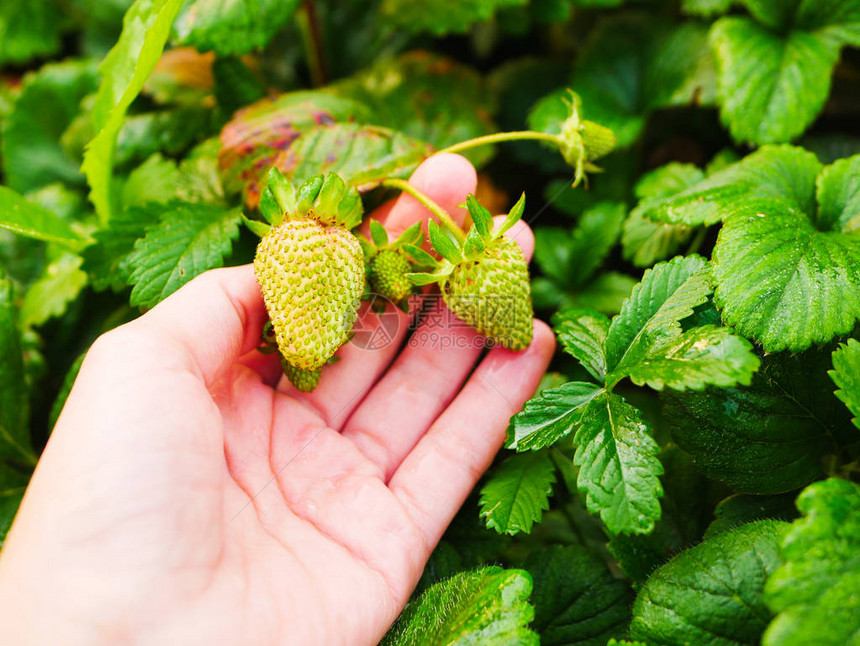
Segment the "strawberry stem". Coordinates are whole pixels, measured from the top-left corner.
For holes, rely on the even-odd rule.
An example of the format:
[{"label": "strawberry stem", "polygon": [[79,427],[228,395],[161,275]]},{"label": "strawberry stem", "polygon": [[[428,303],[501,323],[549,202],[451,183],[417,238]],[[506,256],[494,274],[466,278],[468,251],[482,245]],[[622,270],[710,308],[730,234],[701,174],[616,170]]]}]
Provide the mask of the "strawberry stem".
[{"label": "strawberry stem", "polygon": [[441,206],[421,191],[403,179],[389,178],[381,182],[381,186],[398,189],[410,195],[417,200],[437,217],[443,226],[445,226],[457,239],[461,243],[465,241],[466,235],[465,231],[461,228]]},{"label": "strawberry stem", "polygon": [[558,135],[547,133],[528,130],[526,131],[516,131],[486,135],[461,142],[448,147],[437,152],[450,153],[458,153],[468,149],[491,144],[508,141],[529,140],[539,140],[554,144],[559,146],[559,139]]}]

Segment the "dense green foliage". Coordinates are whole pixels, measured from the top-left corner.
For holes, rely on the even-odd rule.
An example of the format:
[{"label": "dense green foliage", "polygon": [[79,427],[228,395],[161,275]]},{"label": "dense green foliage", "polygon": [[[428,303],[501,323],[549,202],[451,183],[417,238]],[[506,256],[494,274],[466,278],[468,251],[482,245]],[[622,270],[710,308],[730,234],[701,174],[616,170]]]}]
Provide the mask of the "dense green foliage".
[{"label": "dense green foliage", "polygon": [[[501,131],[531,130],[530,141],[501,142],[464,151],[479,170],[481,204],[505,213],[526,190],[525,219],[536,233],[531,293],[537,314],[554,325],[560,349],[536,396],[510,422],[507,445],[432,555],[413,599],[384,641],[390,644],[766,644],[860,644],[860,203],[860,0],[354,0],[109,0],[4,0],[0,5],[0,544],[88,347],[99,334],[140,314],[207,269],[250,262],[263,221],[255,216],[272,165],[297,184],[331,170],[360,191],[368,210],[393,194],[381,181],[405,177],[433,151]],[[490,231],[483,210],[462,250],[436,228],[431,234],[442,256],[480,251]]]}]

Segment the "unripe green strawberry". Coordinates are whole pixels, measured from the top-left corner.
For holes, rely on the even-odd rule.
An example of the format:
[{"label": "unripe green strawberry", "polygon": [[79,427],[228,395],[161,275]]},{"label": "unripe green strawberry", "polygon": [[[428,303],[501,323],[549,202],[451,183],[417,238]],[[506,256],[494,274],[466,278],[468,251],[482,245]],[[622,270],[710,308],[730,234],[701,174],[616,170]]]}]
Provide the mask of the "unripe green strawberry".
[{"label": "unripe green strawberry", "polygon": [[521,218],[524,207],[524,195],[512,209],[502,225],[494,230],[491,214],[470,195],[467,199],[467,206],[474,224],[462,241],[450,237],[432,220],[428,225],[432,246],[443,258],[437,262],[424,252],[413,250],[415,258],[434,267],[432,273],[414,273],[409,276],[414,285],[439,284],[446,303],[454,314],[496,344],[512,350],[523,350],[530,344],[532,337],[532,307],[526,258],[517,244],[502,235]]},{"label": "unripe green strawberry", "polygon": [[371,289],[375,293],[381,295],[395,303],[399,302],[411,294],[413,290],[413,285],[407,276],[412,270],[412,266],[403,253],[395,250],[386,249],[381,251],[372,258],[369,264],[368,277]]},{"label": "unripe green strawberry", "polygon": [[348,189],[340,178],[333,174],[312,178],[297,191],[274,170],[260,207],[265,217],[274,224],[263,236],[254,259],[254,266],[282,359],[293,368],[308,371],[319,369],[346,340],[356,319],[360,298],[364,289],[364,257],[358,239],[347,229],[361,221],[361,205],[355,189]]},{"label": "unripe green strawberry", "polygon": [[416,223],[408,228],[393,242],[389,242],[388,233],[378,221],[371,220],[369,224],[370,239],[359,237],[365,256],[367,266],[368,294],[377,294],[405,309],[407,304],[406,299],[415,289],[408,275],[418,267],[412,263],[412,251],[422,244],[423,240],[420,223]]},{"label": "unripe green strawberry", "polygon": [[318,384],[321,376],[322,367],[311,370],[306,370],[294,367],[281,356],[280,360],[283,371],[295,388],[300,392],[307,393],[313,391]]},{"label": "unripe green strawberry", "polygon": [[513,240],[502,237],[486,247],[482,257],[457,264],[442,286],[443,297],[450,310],[477,331],[503,347],[514,350],[523,350],[530,344],[532,337],[532,309],[529,278],[526,259],[521,249]]}]

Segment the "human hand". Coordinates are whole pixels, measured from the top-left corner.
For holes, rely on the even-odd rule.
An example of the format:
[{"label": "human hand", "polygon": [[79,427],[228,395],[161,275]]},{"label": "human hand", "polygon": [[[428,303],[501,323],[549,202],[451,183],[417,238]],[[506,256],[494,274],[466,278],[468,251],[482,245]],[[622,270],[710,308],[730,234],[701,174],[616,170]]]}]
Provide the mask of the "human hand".
[{"label": "human hand", "polygon": [[[251,265],[207,272],[137,320],[102,336],[92,347],[33,478],[0,559],[0,626],[4,643],[303,644],[376,644],[404,606],[440,536],[503,442],[507,420],[534,391],[555,347],[550,329],[536,321],[533,344],[521,353],[493,348],[472,372],[481,352],[478,334],[464,327],[447,328],[435,318],[424,321],[413,336],[435,342],[403,345],[409,316],[399,312],[393,342],[375,351],[350,342],[339,351],[340,361],[325,368],[317,390],[301,395],[281,376],[277,358],[256,352],[266,314]],[[476,186],[475,170],[459,155],[437,155],[423,164],[410,180],[462,222],[464,213],[457,207]],[[404,195],[373,213],[394,236],[430,214],[411,197]],[[534,241],[526,224],[509,231],[530,256]],[[376,315],[366,311],[361,320],[366,327],[378,324]]]}]

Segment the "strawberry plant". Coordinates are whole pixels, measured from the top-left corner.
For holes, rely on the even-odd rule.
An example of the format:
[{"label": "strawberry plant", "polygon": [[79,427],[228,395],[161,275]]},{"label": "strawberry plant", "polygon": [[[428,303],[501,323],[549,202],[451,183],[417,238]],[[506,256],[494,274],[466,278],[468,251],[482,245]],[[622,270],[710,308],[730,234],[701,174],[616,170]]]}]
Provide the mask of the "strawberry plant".
[{"label": "strawberry plant", "polygon": [[[860,0],[471,0],[467,2],[176,0],[5,0],[0,6],[0,545],[91,343],[101,334],[140,315],[210,268],[253,263],[269,317],[258,350],[278,355],[284,374],[299,392],[314,392],[346,343],[355,343],[364,300],[379,314],[409,312],[412,295],[437,292],[459,324],[474,329],[487,342],[519,353],[531,343],[533,314],[552,324],[559,349],[535,396],[511,416],[505,446],[434,550],[411,600],[382,644],[696,644],[860,644],[860,162]],[[479,171],[478,189],[466,198],[464,225],[407,180],[420,163],[439,151],[464,155]],[[393,232],[367,214],[404,193],[433,215],[428,224]],[[534,266],[515,241],[526,223],[535,231]]]}]

